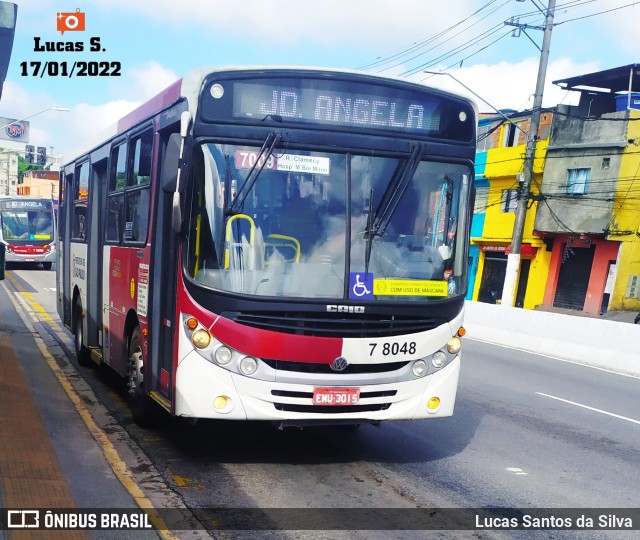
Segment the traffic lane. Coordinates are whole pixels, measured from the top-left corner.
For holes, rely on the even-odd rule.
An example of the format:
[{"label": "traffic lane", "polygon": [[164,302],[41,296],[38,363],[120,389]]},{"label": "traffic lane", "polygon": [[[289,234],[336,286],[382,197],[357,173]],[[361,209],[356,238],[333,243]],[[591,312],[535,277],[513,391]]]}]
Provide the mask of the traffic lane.
[{"label": "traffic lane", "polygon": [[[454,416],[472,414],[482,417],[477,435],[461,457],[475,456],[471,462],[495,477],[491,484],[514,494],[509,498],[519,505],[550,506],[637,507],[640,478],[639,425],[537,395],[534,390],[541,389],[582,399],[604,393],[619,395],[616,401],[628,404],[636,395],[637,380],[591,370],[582,366],[542,359],[529,354],[484,344],[477,346],[467,341],[459,391],[459,400]],[[521,492],[525,497],[518,496],[520,487],[528,488]]]},{"label": "traffic lane", "polygon": [[[453,418],[412,422],[385,423],[379,431],[371,428],[361,430],[359,443],[349,445],[358,460],[389,469],[406,492],[431,492],[442,496],[439,506],[590,507],[637,507],[640,464],[637,425],[624,422],[611,426],[613,419],[535,395],[527,381],[537,381],[536,386],[559,377],[548,363],[539,364],[519,352],[482,344],[482,355],[467,340],[456,407]],[[620,384],[626,392],[634,392],[634,381],[611,377],[612,391],[618,391]],[[492,359],[506,353],[510,363],[507,367]],[[582,370],[587,368],[559,363],[562,369]]]},{"label": "traffic lane", "polygon": [[57,316],[56,295],[56,281],[55,262],[52,270],[44,270],[38,267],[22,264],[14,264],[11,270],[6,271],[5,279],[18,285],[17,289],[33,295],[34,300],[40,304],[47,312],[53,316]]},{"label": "traffic lane", "polygon": [[524,408],[540,412],[532,418],[550,418],[561,426],[566,424],[568,431],[577,426],[587,441],[615,442],[614,446],[619,450],[637,449],[640,432],[640,410],[638,404],[640,397],[640,379],[582,365],[472,340],[465,340],[463,362],[459,387],[472,390],[482,387],[484,395],[493,397],[497,401],[511,402]]},{"label": "traffic lane", "polygon": [[[175,419],[140,442],[159,470],[163,470],[187,504],[204,523],[212,522],[206,508],[235,507],[241,515],[243,508],[263,508],[267,518],[275,517],[267,510],[287,508],[322,509],[315,517],[325,516],[328,523],[334,523],[331,507],[339,514],[348,508],[387,509],[398,525],[396,531],[288,531],[295,538],[419,539],[425,537],[425,531],[402,530],[412,528],[412,515],[404,510],[419,507],[434,509],[433,522],[444,527],[452,524],[436,510],[446,501],[436,491],[422,489],[413,490],[381,461],[390,458],[406,464],[408,456],[403,455],[401,447],[394,446],[390,453],[375,451],[380,448],[380,438],[387,440],[396,436],[384,429],[366,425],[357,430],[330,427],[280,430],[266,423],[244,422],[203,421],[194,426]],[[437,538],[504,538],[493,532],[480,535],[473,531],[454,531],[442,530],[427,533]],[[421,451],[421,459],[430,459],[427,451]]]}]

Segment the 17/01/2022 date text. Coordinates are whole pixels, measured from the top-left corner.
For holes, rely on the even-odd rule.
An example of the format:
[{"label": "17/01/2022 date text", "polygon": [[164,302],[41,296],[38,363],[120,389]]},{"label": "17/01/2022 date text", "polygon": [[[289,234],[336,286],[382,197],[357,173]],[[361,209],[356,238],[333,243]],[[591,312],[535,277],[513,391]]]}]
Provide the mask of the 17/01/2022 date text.
[{"label": "17/01/2022 date text", "polygon": [[117,61],[76,61],[72,63],[64,61],[49,61],[45,62],[37,61],[21,62],[21,76],[45,77],[43,76],[55,77],[59,76],[66,77],[88,77],[121,76],[121,63]]}]

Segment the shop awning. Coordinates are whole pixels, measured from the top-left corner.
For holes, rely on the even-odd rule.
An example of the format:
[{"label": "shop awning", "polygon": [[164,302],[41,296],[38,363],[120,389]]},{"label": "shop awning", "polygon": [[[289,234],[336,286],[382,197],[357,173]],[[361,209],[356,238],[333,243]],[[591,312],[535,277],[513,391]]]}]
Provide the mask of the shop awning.
[{"label": "shop awning", "polygon": [[[521,246],[521,250],[520,255],[523,256],[528,256],[535,257],[538,248],[536,247],[531,246],[533,245],[527,243],[523,243]],[[511,252],[511,245],[510,245],[506,247],[505,253],[508,254]]]}]

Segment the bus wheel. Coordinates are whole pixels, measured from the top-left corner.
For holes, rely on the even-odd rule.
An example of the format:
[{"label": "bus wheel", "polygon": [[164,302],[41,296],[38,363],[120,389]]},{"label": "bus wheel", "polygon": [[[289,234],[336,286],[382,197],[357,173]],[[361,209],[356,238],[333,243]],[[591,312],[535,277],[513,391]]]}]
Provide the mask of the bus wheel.
[{"label": "bus wheel", "polygon": [[51,261],[47,261],[42,263],[44,271],[45,270],[50,270],[52,267],[52,263]]},{"label": "bus wheel", "polygon": [[127,383],[130,408],[135,422],[142,427],[148,427],[153,424],[156,416],[155,405],[149,396],[146,395],[144,388],[144,359],[142,351],[142,341],[140,327],[136,326],[129,340],[128,351],[127,376]]},{"label": "bus wheel", "polygon": [[74,318],[75,322],[74,342],[76,357],[79,365],[85,367],[91,365],[90,353],[88,349],[83,345],[84,337],[82,310],[80,303],[76,303],[74,310],[75,314]]}]

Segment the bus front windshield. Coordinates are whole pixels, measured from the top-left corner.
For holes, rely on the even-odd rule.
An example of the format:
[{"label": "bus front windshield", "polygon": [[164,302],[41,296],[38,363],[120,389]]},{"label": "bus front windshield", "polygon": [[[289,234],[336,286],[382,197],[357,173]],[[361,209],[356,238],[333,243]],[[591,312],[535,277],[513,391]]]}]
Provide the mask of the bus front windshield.
[{"label": "bus front windshield", "polygon": [[0,215],[0,219],[2,224],[2,237],[7,241],[43,241],[48,242],[53,239],[53,227],[52,212],[16,209],[17,210],[3,210]]},{"label": "bus front windshield", "polygon": [[470,170],[465,165],[421,160],[413,172],[404,175],[407,160],[377,156],[277,149],[267,157],[256,147],[216,144],[204,144],[197,148],[193,163],[186,268],[189,275],[200,285],[227,292],[246,295],[309,299],[358,300],[369,302],[426,302],[464,294],[466,287],[466,251],[465,246]]}]

